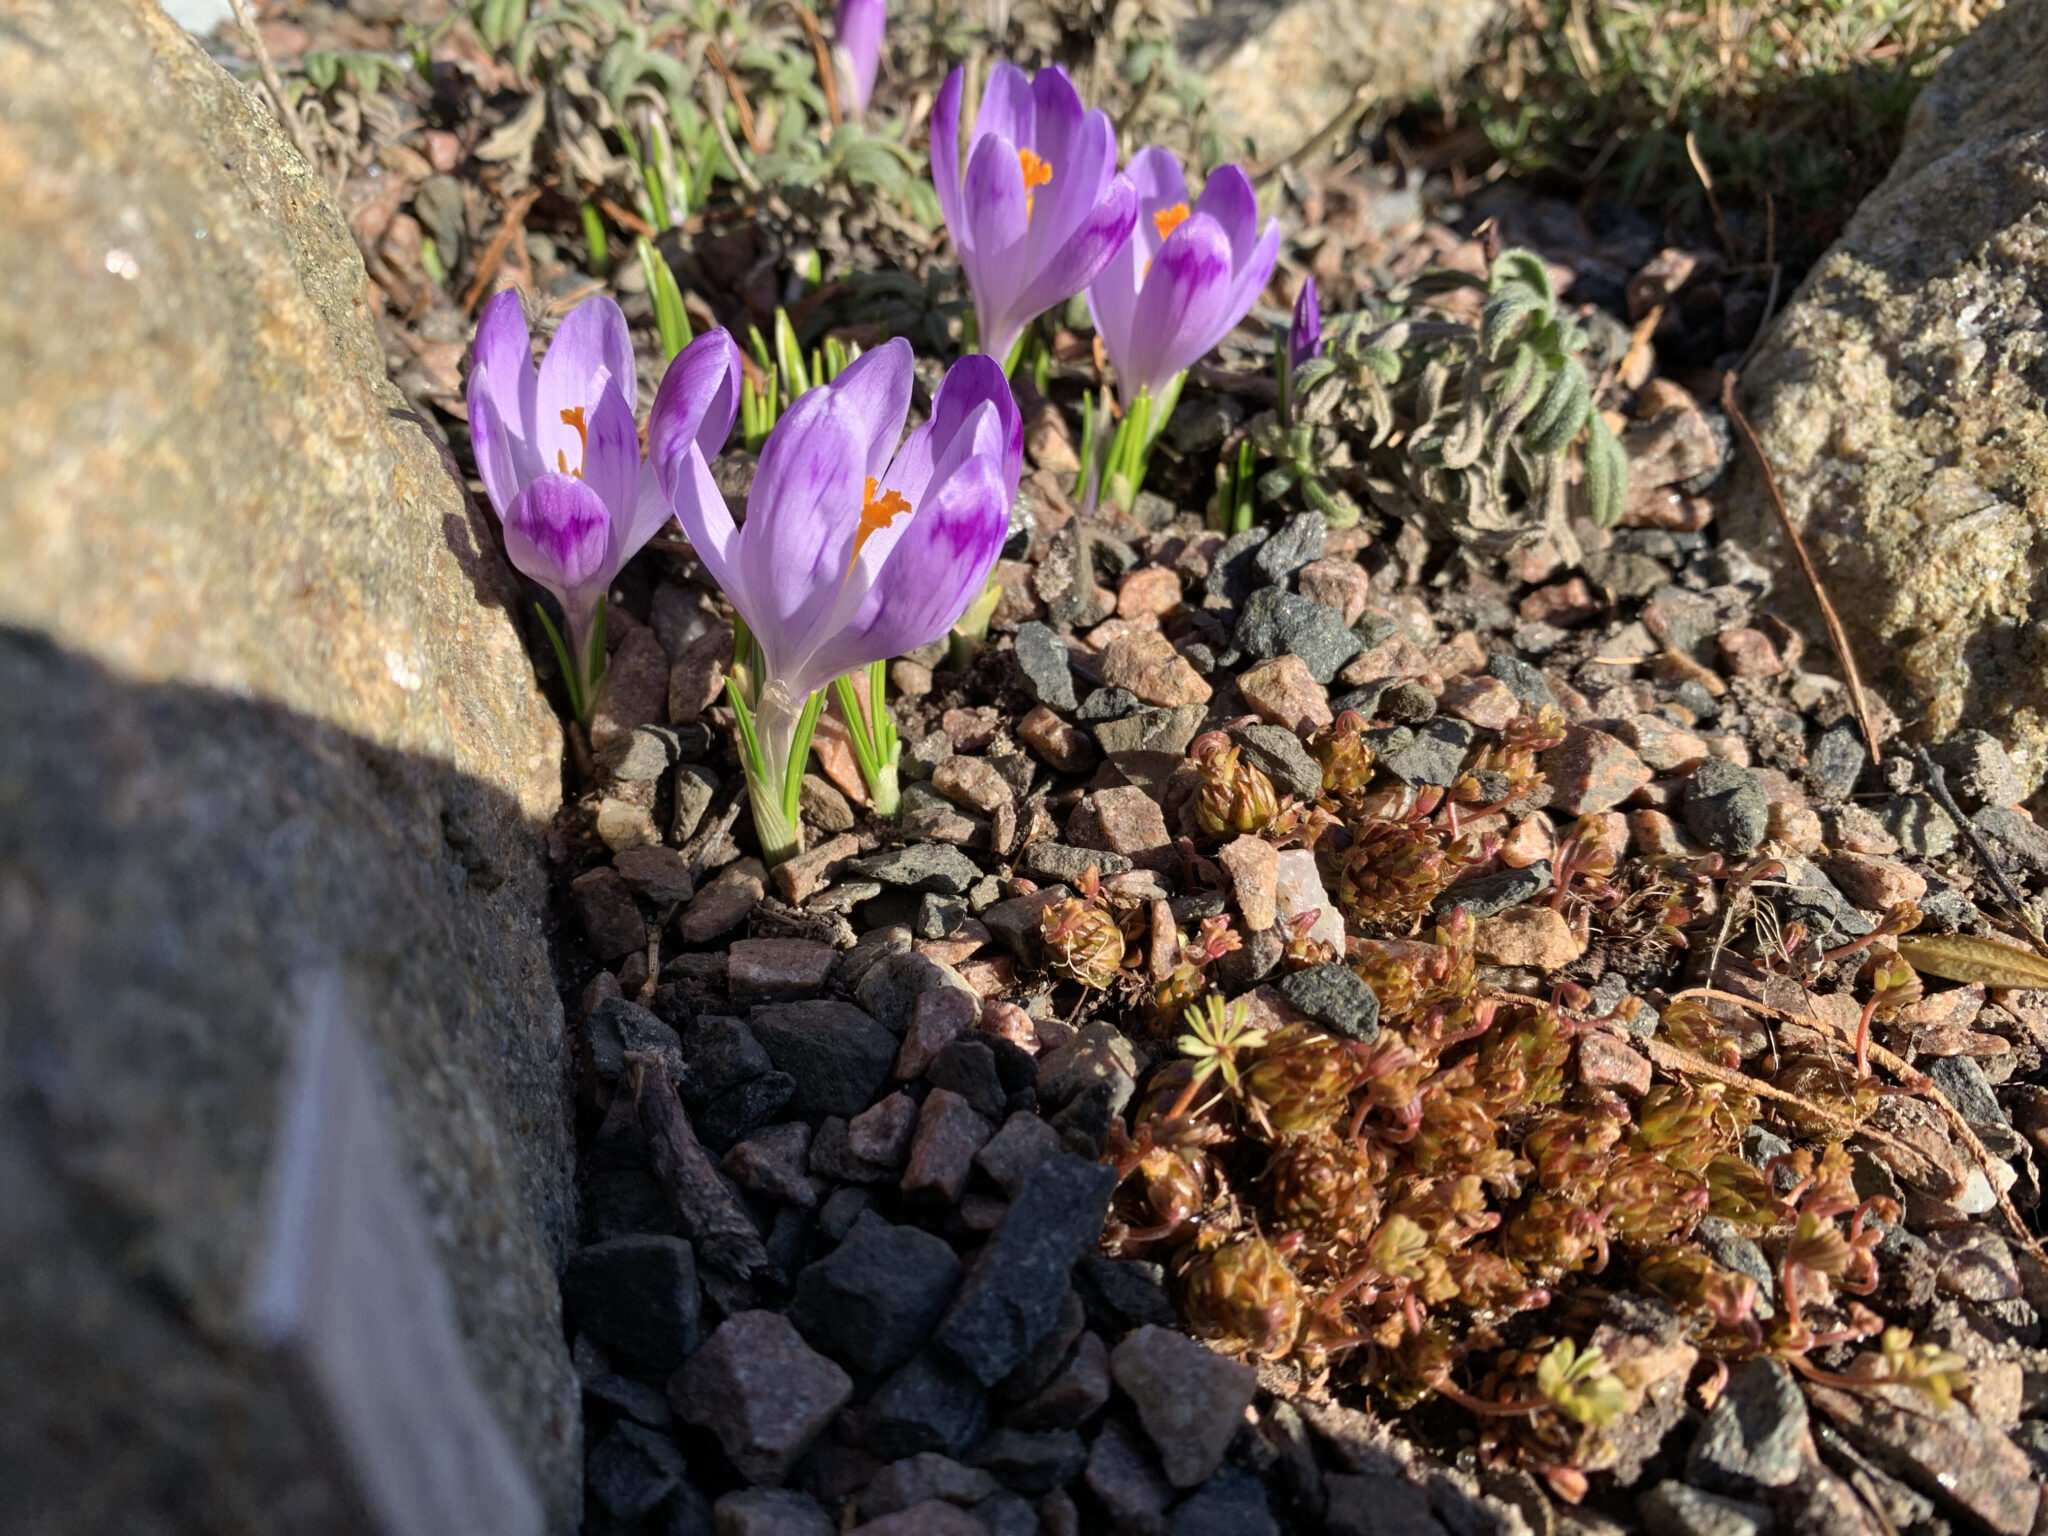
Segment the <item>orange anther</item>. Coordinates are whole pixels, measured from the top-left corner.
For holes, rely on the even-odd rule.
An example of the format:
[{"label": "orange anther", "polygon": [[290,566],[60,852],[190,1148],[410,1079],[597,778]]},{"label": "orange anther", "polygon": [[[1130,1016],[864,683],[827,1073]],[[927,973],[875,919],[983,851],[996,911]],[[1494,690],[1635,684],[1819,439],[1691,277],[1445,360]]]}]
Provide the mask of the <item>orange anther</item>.
[{"label": "orange anther", "polygon": [[867,540],[875,533],[890,525],[897,516],[911,512],[911,503],[900,493],[891,489],[878,495],[878,483],[874,476],[865,477],[864,498],[848,567],[849,574]]},{"label": "orange anther", "polygon": [[1049,185],[1053,178],[1052,167],[1031,149],[1019,149],[1019,159],[1026,199],[1027,224],[1032,214],[1035,200],[1034,188]]},{"label": "orange anther", "polygon": [[579,464],[573,470],[567,465],[565,451],[558,449],[558,472],[570,474],[579,479],[583,477],[583,461],[587,453],[587,432],[584,407],[564,408],[560,413],[560,419],[566,425],[572,426],[579,434]]},{"label": "orange anther", "polygon": [[1160,238],[1164,240],[1190,216],[1190,207],[1185,201],[1153,213],[1153,221]]}]

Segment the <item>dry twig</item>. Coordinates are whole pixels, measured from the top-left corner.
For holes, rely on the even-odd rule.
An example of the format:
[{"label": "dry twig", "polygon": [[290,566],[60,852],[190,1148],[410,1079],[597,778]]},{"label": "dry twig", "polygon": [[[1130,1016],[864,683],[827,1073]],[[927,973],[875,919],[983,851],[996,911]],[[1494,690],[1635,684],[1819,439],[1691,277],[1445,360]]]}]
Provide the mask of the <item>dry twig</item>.
[{"label": "dry twig", "polygon": [[837,130],[843,123],[843,111],[838,95],[836,73],[829,48],[823,36],[817,17],[809,6],[790,0],[789,6],[806,36],[813,54],[832,129]]},{"label": "dry twig", "polygon": [[281,125],[310,170],[318,175],[318,163],[304,136],[303,126],[288,103],[278,71],[258,28],[249,0],[230,0],[238,26],[254,56],[263,83]]},{"label": "dry twig", "polygon": [[495,279],[511,242],[523,227],[524,218],[541,194],[539,188],[530,188],[517,196],[507,205],[504,217],[490,241],[480,254],[472,281],[462,300],[464,313],[473,313]]},{"label": "dry twig", "polygon": [[1831,647],[1843,672],[1852,707],[1874,764],[1882,763],[1882,756],[1858,670],[1846,634],[1789,512],[1768,460],[1753,429],[1736,398],[1736,373],[1724,374],[1721,398],[1723,410],[1737,429],[1762,476],[1766,493],[1780,526],[1797,559],[1808,589],[1819,608]]}]

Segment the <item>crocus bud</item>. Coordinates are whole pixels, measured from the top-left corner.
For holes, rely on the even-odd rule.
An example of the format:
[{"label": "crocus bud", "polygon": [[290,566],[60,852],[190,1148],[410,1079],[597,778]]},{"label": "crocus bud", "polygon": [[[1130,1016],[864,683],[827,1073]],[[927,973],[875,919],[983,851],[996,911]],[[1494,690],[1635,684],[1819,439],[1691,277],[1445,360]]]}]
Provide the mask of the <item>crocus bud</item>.
[{"label": "crocus bud", "polygon": [[1298,370],[1320,354],[1322,345],[1321,313],[1315,278],[1311,275],[1304,279],[1295,304],[1288,340],[1290,369]]},{"label": "crocus bud", "polygon": [[886,0],[840,0],[835,17],[837,35],[841,53],[842,74],[851,115],[858,116],[865,111],[871,96],[883,48],[887,13]]}]

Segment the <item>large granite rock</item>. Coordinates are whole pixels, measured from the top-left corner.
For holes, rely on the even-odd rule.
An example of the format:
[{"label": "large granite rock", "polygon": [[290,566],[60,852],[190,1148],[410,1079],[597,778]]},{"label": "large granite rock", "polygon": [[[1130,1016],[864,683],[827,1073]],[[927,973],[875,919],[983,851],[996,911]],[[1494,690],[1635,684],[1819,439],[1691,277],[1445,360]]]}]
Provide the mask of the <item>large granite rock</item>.
[{"label": "large granite rock", "polygon": [[0,0],[0,969],[0,1529],[44,1532],[323,1533],[358,1529],[248,1319],[288,1067],[300,1045],[305,977],[337,977],[401,1168],[452,1294],[458,1355],[560,1532],[579,1519],[580,1457],[576,1382],[562,1343],[554,1276],[574,1229],[561,1016],[541,921],[546,896],[535,840],[558,798],[559,737],[511,622],[517,592],[436,444],[386,382],[357,253],[335,208],[264,110],[148,0]]},{"label": "large granite rock", "polygon": [[[2043,304],[2048,292],[2048,3],[2017,0],[1960,43],[1916,101],[1901,156],[1785,310],[1742,380],[1746,404],[1865,671],[1901,714],[1937,741],[1960,724],[1987,727],[2006,739],[2031,789],[2048,765],[2048,431]],[[1807,599],[1754,477],[1745,468],[1741,502],[1725,525],[1738,537],[1776,552],[1779,601],[1803,608]]]},{"label": "large granite rock", "polygon": [[1206,82],[1209,117],[1220,133],[1252,141],[1258,158],[1268,162],[1292,152],[1350,105],[1358,88],[1365,85],[1377,100],[1396,100],[1453,84],[1473,62],[1485,33],[1507,14],[1505,0],[1221,0],[1183,23],[1176,39],[1183,53]]}]

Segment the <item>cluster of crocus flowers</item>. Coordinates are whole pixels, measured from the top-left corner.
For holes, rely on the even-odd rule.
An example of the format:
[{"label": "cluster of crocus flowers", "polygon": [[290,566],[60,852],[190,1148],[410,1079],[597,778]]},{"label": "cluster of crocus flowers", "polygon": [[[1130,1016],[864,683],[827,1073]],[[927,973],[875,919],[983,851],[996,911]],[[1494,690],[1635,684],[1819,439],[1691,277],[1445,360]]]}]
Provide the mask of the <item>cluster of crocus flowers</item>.
[{"label": "cluster of crocus flowers", "polygon": [[[479,320],[466,400],[479,474],[504,530],[506,553],[515,567],[554,595],[566,621],[561,628],[541,609],[577,719],[589,720],[604,667],[604,598],[613,578],[669,518],[669,509],[642,461],[636,419],[637,375],[625,317],[610,298],[589,299],[563,320],[537,370],[520,295],[508,289],[489,300]],[[722,331],[698,339],[673,360],[654,404],[648,435],[657,457],[678,454],[683,443],[715,454],[728,438],[737,409],[737,353]],[[733,353],[729,375],[718,359],[721,345]]]},{"label": "cluster of crocus flowers", "polygon": [[1054,66],[1031,76],[1005,62],[992,70],[962,162],[960,131],[964,74],[955,68],[933,107],[929,154],[939,202],[972,297],[981,351],[1012,365],[1026,328],[1040,315],[1085,290],[1098,335],[1117,376],[1124,417],[1105,467],[1112,496],[1127,503],[1142,481],[1145,458],[1173,408],[1185,372],[1247,316],[1271,275],[1280,245],[1277,220],[1260,225],[1255,192],[1240,168],[1226,165],[1210,175],[1199,197],[1191,199],[1180,163],[1161,147],[1143,148],[1119,175],[1114,129],[1103,112],[1086,110],[1066,72]]},{"label": "cluster of crocus flowers", "polygon": [[[999,364],[973,355],[952,366],[933,398],[930,418],[903,437],[912,391],[913,353],[899,338],[853,360],[833,381],[811,388],[790,405],[764,443],[742,524],[736,524],[711,475],[701,444],[655,465],[667,497],[698,555],[732,604],[745,628],[728,693],[737,713],[751,806],[765,859],[780,862],[802,847],[797,801],[803,763],[828,685],[944,636],[985,584],[1003,545],[1022,466],[1022,420]],[[847,713],[857,741],[886,754],[881,691],[872,681],[867,704]],[[864,763],[879,812],[893,811],[894,761]]]}]

